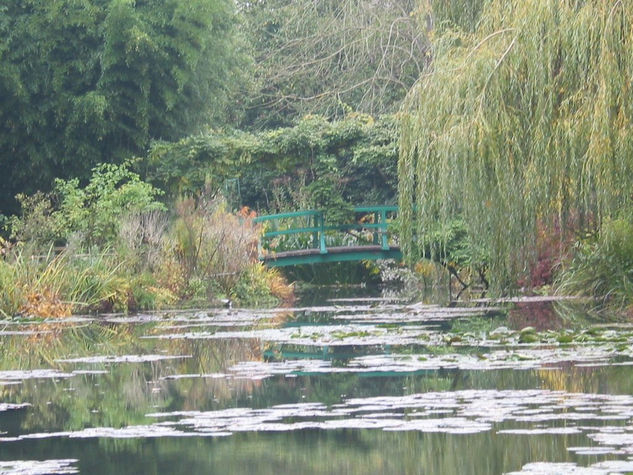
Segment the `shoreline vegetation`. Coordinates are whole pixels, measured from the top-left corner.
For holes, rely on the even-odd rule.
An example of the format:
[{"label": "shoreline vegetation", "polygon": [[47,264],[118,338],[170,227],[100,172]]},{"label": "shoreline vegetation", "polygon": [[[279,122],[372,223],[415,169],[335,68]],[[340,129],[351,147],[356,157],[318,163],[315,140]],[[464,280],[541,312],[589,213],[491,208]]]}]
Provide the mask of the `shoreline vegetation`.
[{"label": "shoreline vegetation", "polygon": [[[18,316],[57,318],[84,313],[128,312],[199,306],[221,306],[229,302],[238,306],[284,305],[294,301],[294,287],[278,269],[268,269],[257,260],[258,240],[262,230],[252,222],[256,213],[245,206],[237,212],[230,212],[225,198],[210,191],[172,199],[168,210],[161,190],[142,180],[129,164],[120,165],[106,164],[96,167],[88,183],[82,187],[77,180],[57,180],[51,194],[18,195],[23,214],[9,219],[5,226],[10,232],[10,240],[0,239],[0,315],[10,318]],[[596,309],[607,308],[621,316],[630,316],[632,247],[628,238],[633,230],[629,219],[606,220],[600,232],[564,243],[544,235],[537,250],[538,258],[529,280],[516,283],[523,289],[505,295],[552,295],[590,298]],[[353,273],[355,280],[396,283],[410,299],[442,281],[445,286],[447,272],[451,275],[456,299],[484,296],[486,253],[475,253],[463,225],[457,219],[449,226],[438,226],[432,239],[427,242],[427,256],[411,266],[381,265],[368,267],[358,263],[358,269],[332,267],[324,273],[327,283],[350,284]],[[318,282],[323,280],[323,269],[307,268],[287,273],[294,281]]]},{"label": "shoreline vegetation", "polygon": [[1,240],[0,281],[0,313],[6,317],[18,315],[45,317],[64,317],[76,313],[130,311],[194,305],[198,302],[220,305],[222,301],[229,300],[239,305],[267,305],[292,301],[293,289],[278,271],[265,268],[257,259],[258,228],[252,222],[253,212],[245,208],[236,214],[228,211],[224,200],[218,196],[179,197],[170,213],[156,198],[161,193],[124,166],[105,165],[96,168],[88,185],[82,189],[76,181],[58,181],[54,193],[20,197],[24,211],[21,217],[15,217],[10,221],[13,243]]}]

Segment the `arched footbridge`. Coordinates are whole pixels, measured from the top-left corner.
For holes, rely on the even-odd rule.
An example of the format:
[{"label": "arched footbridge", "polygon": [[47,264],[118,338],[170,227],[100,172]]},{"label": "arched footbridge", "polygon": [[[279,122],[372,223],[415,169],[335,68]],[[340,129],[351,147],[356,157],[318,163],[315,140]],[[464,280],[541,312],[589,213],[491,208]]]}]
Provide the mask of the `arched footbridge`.
[{"label": "arched footbridge", "polygon": [[398,206],[366,206],[354,208],[347,223],[328,223],[324,212],[316,210],[307,210],[255,217],[253,221],[265,227],[259,243],[259,259],[270,267],[280,267],[293,265],[383,259],[402,260],[402,253],[393,232],[393,221],[398,211]]}]

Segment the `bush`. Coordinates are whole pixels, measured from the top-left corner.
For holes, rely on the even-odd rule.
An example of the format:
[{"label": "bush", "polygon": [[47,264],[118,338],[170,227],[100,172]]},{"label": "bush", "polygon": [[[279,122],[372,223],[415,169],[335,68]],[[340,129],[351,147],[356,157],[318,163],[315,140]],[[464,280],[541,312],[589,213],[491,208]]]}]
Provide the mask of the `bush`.
[{"label": "bush", "polygon": [[306,116],[293,126],[251,133],[235,131],[208,131],[199,135],[186,137],[175,143],[155,142],[141,165],[150,181],[173,195],[199,190],[210,183],[218,189],[232,180],[239,179],[241,186],[229,194],[239,194],[242,202],[259,209],[266,208],[272,211],[279,211],[300,205],[337,210],[346,202],[356,205],[394,202],[396,198],[399,122],[396,116],[383,116],[377,119],[364,114],[350,113],[345,119],[331,122],[319,116]]},{"label": "bush", "polygon": [[256,259],[256,254],[258,234],[250,216],[237,216],[227,212],[225,202],[221,199],[213,197],[202,197],[198,199],[190,198],[180,198],[175,205],[176,217],[169,234],[167,246],[167,260],[165,264],[171,273],[175,264],[178,269],[176,273],[183,281],[184,285],[196,287],[196,282],[213,282],[227,295],[238,280],[241,272]]},{"label": "bush", "polygon": [[176,218],[170,230],[159,279],[163,286],[186,298],[200,300],[230,298],[241,304],[252,304],[269,303],[286,297],[284,289],[288,287],[281,277],[276,273],[263,267],[257,260],[257,244],[260,230],[253,223],[254,213],[245,208],[237,214],[229,213],[226,209],[226,203],[222,198],[203,196],[197,199],[191,198],[180,198],[176,204]]},{"label": "bush", "polygon": [[[213,197],[183,198],[176,202],[174,219],[170,221],[161,204],[153,200],[159,192],[123,168],[109,165],[96,168],[91,182],[83,189],[75,181],[59,182],[55,194],[62,202],[55,208],[51,196],[39,194],[23,198],[25,216],[13,220],[13,235],[25,241],[11,248],[0,240],[0,312],[8,316],[20,314],[59,318],[80,311],[123,311],[157,308],[185,300],[210,301],[230,297],[240,303],[266,303],[286,298],[292,291],[278,274],[263,267],[257,261],[258,230],[251,221],[255,214],[246,209],[237,215],[227,212],[225,201]],[[59,254],[54,246],[55,238],[65,240],[66,245]]]},{"label": "bush", "polygon": [[274,275],[280,279],[278,272],[267,270],[264,265],[260,263],[250,263],[240,274],[239,278],[230,291],[230,296],[232,300],[239,304],[260,305],[275,303],[278,299],[271,293],[271,277]]},{"label": "bush", "polygon": [[22,216],[13,218],[11,222],[11,234],[13,239],[39,245],[47,245],[52,241],[67,241],[73,233],[81,236],[81,244],[87,248],[96,246],[102,248],[115,242],[119,233],[120,223],[126,215],[166,209],[164,205],[156,200],[161,191],[142,181],[138,175],[130,171],[127,165],[103,164],[95,168],[88,184],[81,189],[78,179],[64,180],[57,180],[53,192],[49,195],[38,193],[32,196],[18,195],[18,199],[22,207]]},{"label": "bush", "polygon": [[119,233],[116,246],[116,252],[125,260],[130,271],[138,272],[155,272],[161,264],[166,244],[166,238],[170,223],[167,213],[159,210],[145,212],[133,213],[124,216],[119,227]]},{"label": "bush", "polygon": [[600,299],[617,307],[623,307],[633,302],[633,239],[633,220],[624,217],[605,221],[598,232],[576,243],[573,257],[568,266],[561,271],[557,279],[557,292],[568,295],[585,295]]}]

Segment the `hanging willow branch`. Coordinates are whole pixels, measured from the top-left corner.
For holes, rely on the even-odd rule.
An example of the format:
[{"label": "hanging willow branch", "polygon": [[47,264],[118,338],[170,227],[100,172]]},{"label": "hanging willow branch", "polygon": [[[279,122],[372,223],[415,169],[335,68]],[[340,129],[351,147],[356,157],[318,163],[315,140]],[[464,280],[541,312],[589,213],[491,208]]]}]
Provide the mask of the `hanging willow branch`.
[{"label": "hanging willow branch", "polygon": [[[478,2],[481,8],[475,14],[466,8],[470,0],[450,0],[434,2],[451,12],[432,10],[434,30],[432,71],[421,78],[408,95],[403,120],[399,168],[403,249],[411,261],[424,254],[421,244],[432,224],[462,215],[475,245],[489,250],[492,282],[498,289],[514,281],[530,266],[538,226],[583,221],[596,226],[605,218],[630,208],[633,188],[633,98],[631,89],[633,78],[633,0],[491,0]],[[459,18],[460,2],[467,18]]]}]

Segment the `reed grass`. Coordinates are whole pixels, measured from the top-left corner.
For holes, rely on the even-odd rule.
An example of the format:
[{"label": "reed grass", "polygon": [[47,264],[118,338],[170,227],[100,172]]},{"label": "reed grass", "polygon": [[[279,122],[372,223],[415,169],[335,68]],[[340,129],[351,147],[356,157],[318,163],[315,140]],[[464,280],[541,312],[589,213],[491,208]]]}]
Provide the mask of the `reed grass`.
[{"label": "reed grass", "polygon": [[252,223],[253,214],[247,211],[237,215],[226,212],[224,200],[219,199],[203,200],[183,199],[176,206],[177,217],[169,223],[165,216],[155,211],[128,216],[121,227],[120,236],[106,248],[86,250],[81,244],[71,243],[60,252],[51,246],[43,254],[39,243],[27,244],[21,243],[11,248],[5,245],[0,262],[0,314],[8,318],[17,315],[45,317],[65,317],[79,312],[125,311],[183,305],[193,301],[200,305],[216,304],[220,299],[230,298],[237,303],[246,304],[278,303],[292,298],[292,289],[278,272],[267,269],[257,261],[257,241],[260,231]]},{"label": "reed grass", "polygon": [[623,308],[631,306],[633,302],[633,239],[633,222],[626,218],[606,219],[601,228],[600,232],[585,239],[577,244],[573,258],[569,264],[562,269],[557,278],[556,284],[558,292],[568,295],[581,295],[593,297],[601,303],[605,303],[612,307]]},{"label": "reed grass", "polygon": [[56,254],[51,247],[46,255],[40,256],[34,255],[22,246],[10,252],[0,264],[0,312],[6,316],[12,316],[16,314],[45,317],[61,317],[68,316],[72,313],[93,308],[113,297],[116,291],[120,265],[106,252],[101,252],[77,256],[65,251]]}]

